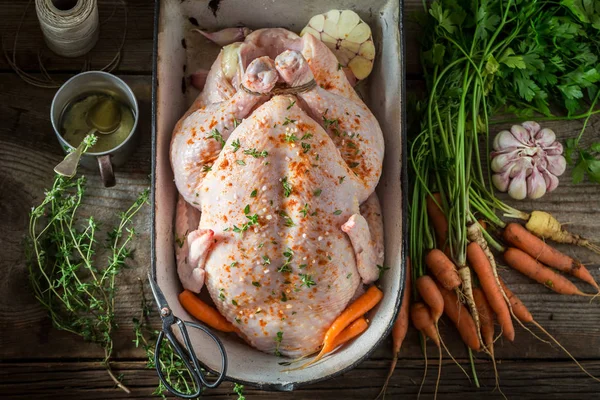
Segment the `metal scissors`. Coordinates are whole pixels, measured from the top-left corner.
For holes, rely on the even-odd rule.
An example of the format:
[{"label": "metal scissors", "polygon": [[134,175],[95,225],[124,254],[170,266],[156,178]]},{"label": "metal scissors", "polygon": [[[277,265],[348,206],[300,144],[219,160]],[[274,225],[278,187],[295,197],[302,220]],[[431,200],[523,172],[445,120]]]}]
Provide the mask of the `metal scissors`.
[{"label": "metal scissors", "polygon": [[[162,321],[162,328],[157,339],[154,358],[156,368],[159,378],[169,392],[184,399],[194,399],[200,396],[203,390],[203,387],[212,388],[218,387],[226,376],[227,364],[227,357],[225,349],[219,338],[203,325],[188,321],[184,321],[173,315],[172,311],[167,302],[165,297],[157,283],[149,273],[148,275],[150,284]],[[218,374],[215,380],[209,381],[205,378],[204,371],[200,365],[188,334],[187,327],[191,327],[201,330],[215,342],[220,352],[221,358],[221,370]],[[175,352],[182,360],[195,384],[195,391],[192,393],[184,393],[172,387],[165,376],[161,368],[160,359],[162,344],[165,337],[170,343]],[[173,324],[178,326],[185,346],[183,348],[175,336],[172,328]]]}]

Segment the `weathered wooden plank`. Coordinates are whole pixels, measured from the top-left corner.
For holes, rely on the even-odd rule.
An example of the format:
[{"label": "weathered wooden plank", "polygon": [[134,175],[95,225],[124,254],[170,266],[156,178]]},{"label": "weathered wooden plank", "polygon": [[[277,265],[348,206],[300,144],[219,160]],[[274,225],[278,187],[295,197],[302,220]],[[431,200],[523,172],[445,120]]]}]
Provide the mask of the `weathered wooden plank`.
[{"label": "weathered wooden plank", "polygon": [[[0,370],[0,387],[4,399],[11,400],[28,398],[51,399],[58,397],[65,400],[76,399],[149,399],[156,386],[157,378],[154,371],[145,369],[144,362],[119,362],[114,364],[116,371],[123,374],[126,383],[133,392],[130,396],[116,388],[100,364],[86,361],[74,363],[55,362],[47,363],[5,363]],[[500,385],[507,398],[530,399],[571,399],[596,398],[599,386],[568,362],[527,362],[505,362],[498,365],[501,378]],[[247,387],[243,391],[248,399],[323,399],[327,398],[350,399],[372,399],[377,395],[383,383],[388,365],[387,361],[369,360],[347,373],[331,380],[300,388],[292,393],[266,392]],[[476,363],[481,389],[474,387],[455,364],[444,361],[438,397],[442,399],[502,399],[501,394],[495,389],[493,370],[490,363]],[[424,360],[401,360],[387,391],[387,398],[416,398],[423,372]],[[422,391],[422,399],[433,399],[438,360],[432,357],[429,361],[429,372]],[[221,399],[235,399],[231,383],[224,383],[221,387],[207,391],[202,398]],[[600,374],[600,361],[583,362],[591,373]],[[460,362],[465,369],[468,365],[464,360]]]}]

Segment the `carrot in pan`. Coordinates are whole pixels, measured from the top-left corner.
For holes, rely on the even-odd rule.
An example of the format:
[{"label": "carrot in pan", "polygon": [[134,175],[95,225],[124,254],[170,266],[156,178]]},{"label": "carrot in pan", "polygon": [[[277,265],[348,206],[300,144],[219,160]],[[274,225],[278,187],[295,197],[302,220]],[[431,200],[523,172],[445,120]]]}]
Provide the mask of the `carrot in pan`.
[{"label": "carrot in pan", "polygon": [[184,309],[196,318],[214,329],[224,332],[234,332],[238,330],[228,321],[214,308],[205,303],[201,300],[192,292],[188,290],[185,290],[179,294],[179,300]]},{"label": "carrot in pan", "polygon": [[362,333],[367,329],[368,325],[367,321],[364,317],[360,317],[343,330],[335,339],[333,345],[334,349],[356,337]]},{"label": "carrot in pan", "polygon": [[367,291],[345,309],[336,319],[325,334],[323,345],[318,355],[312,360],[305,364],[299,368],[304,368],[318,361],[326,354],[333,350],[336,337],[348,326],[357,319],[373,308],[383,298],[383,293],[375,286],[371,286]]}]

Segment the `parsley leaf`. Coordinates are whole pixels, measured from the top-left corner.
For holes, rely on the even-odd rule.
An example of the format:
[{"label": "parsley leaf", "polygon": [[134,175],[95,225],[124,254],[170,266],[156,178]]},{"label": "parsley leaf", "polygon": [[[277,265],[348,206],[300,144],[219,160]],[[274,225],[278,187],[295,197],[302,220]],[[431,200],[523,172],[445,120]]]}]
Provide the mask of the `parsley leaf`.
[{"label": "parsley leaf", "polygon": [[440,1],[434,1],[431,5],[431,7],[429,11],[430,15],[436,19],[441,27],[450,33],[454,33],[458,29],[450,17],[450,9],[443,10]]}]

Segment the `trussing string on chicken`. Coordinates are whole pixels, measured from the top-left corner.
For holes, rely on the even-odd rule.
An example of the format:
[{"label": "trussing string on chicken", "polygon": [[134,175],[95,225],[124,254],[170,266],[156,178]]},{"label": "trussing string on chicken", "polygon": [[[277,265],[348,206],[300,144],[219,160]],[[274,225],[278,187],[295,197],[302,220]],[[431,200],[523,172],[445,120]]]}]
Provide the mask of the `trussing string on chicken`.
[{"label": "trussing string on chicken", "polygon": [[313,78],[312,80],[300,86],[290,87],[286,86],[282,87],[276,87],[272,89],[270,93],[261,93],[255,92],[249,89],[242,84],[240,84],[240,89],[246,92],[246,93],[258,96],[273,95],[279,95],[294,94],[306,92],[312,90],[316,86],[316,82]]}]

